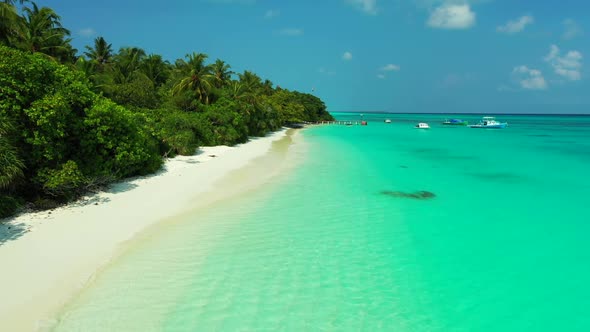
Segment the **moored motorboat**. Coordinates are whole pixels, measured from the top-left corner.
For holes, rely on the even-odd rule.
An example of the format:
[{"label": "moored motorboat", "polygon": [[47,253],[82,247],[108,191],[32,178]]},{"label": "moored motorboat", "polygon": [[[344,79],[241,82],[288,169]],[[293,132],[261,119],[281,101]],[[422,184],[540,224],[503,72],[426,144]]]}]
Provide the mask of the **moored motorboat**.
[{"label": "moored motorboat", "polygon": [[390,123],[393,122],[389,119],[385,119],[384,122],[386,123]]},{"label": "moored motorboat", "polygon": [[471,128],[479,128],[498,129],[502,129],[506,127],[508,123],[503,123],[495,120],[495,117],[494,117],[487,116],[482,118],[482,119],[479,123],[474,125],[470,125]]},{"label": "moored motorboat", "polygon": [[430,129],[430,126],[426,123],[419,123],[414,127],[417,129]]},{"label": "moored motorboat", "polygon": [[451,125],[460,126],[464,126],[468,125],[468,121],[463,120],[459,119],[446,119],[443,123],[443,125]]}]

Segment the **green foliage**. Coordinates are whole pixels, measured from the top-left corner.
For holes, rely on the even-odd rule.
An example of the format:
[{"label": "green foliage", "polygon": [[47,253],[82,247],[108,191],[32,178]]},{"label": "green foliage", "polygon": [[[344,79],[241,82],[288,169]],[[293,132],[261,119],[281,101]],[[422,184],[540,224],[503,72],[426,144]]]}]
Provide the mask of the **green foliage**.
[{"label": "green foliage", "polygon": [[50,8],[46,7],[39,8],[33,1],[30,6],[23,7],[23,15],[17,19],[16,24],[13,24],[12,33],[8,38],[8,44],[19,49],[33,53],[40,53],[50,58],[65,62],[73,62],[76,51],[70,44],[71,39],[69,39],[70,31],[64,28],[61,24],[61,17],[54,11]]},{"label": "green foliage", "polygon": [[0,190],[8,187],[17,179],[23,177],[22,169],[24,168],[24,164],[19,157],[15,148],[8,141],[5,137],[0,136]]},{"label": "green foliage", "polygon": [[144,109],[142,112],[147,120],[145,126],[160,140],[161,153],[167,157],[173,157],[178,154],[183,155],[192,155],[200,145],[212,144],[209,140],[212,132],[211,127],[203,115],[199,113],[191,112],[186,112],[178,110],[160,109],[154,110]]},{"label": "green foliage", "polygon": [[22,18],[18,15],[16,8],[12,3],[8,3],[5,1],[0,3],[0,45],[9,45],[13,39],[17,36],[21,21]]},{"label": "green foliage", "polygon": [[327,112],[325,104],[317,97],[310,94],[302,93],[294,91],[295,92],[288,92],[292,95],[290,101],[297,104],[302,105],[304,109],[304,114],[303,118],[307,121],[313,122],[320,121],[331,121],[335,119]]},{"label": "green foliage", "polygon": [[[0,76],[0,118],[5,118],[16,125],[12,130],[12,142],[3,132],[0,136],[0,172],[0,181],[5,188],[24,169],[24,178],[29,180],[15,188],[21,195],[35,199],[40,196],[50,196],[62,200],[69,200],[78,196],[89,187],[89,182],[95,184],[102,183],[102,179],[113,179],[153,172],[159,168],[162,162],[157,139],[145,124],[146,120],[143,115],[134,113],[92,92],[85,75],[42,57],[0,47],[0,69],[5,75]],[[23,163],[18,163],[19,154],[23,159]],[[11,160],[4,165],[1,160]]]},{"label": "green foliage", "polygon": [[18,152],[14,146],[10,137],[13,130],[13,126],[6,117],[0,115],[0,190],[8,188],[16,179],[23,176],[22,169],[24,168],[24,164],[18,155]]},{"label": "green foliage", "polygon": [[192,53],[172,65],[157,54],[147,55],[143,48],[125,47],[114,53],[111,44],[99,36],[77,60],[69,38],[70,32],[61,25],[61,17],[50,8],[24,4],[19,12],[12,1],[0,1],[0,210],[0,214],[15,210],[21,197],[33,202],[39,207],[54,207],[56,203],[73,199],[87,191],[123,177],[146,174],[159,169],[162,163],[161,156],[190,155],[201,145],[233,145],[245,142],[252,136],[263,136],[288,124],[333,119],[320,99],[314,96],[274,87],[272,83],[249,70],[235,75],[229,64],[218,58],[214,63],[207,63],[208,55],[201,53]]},{"label": "green foliage", "polygon": [[80,129],[80,120],[83,115],[84,108],[89,106],[95,97],[86,85],[82,75],[39,56],[26,54],[0,47],[0,71],[4,73],[0,78],[0,116],[4,116],[16,125],[15,132],[19,134],[15,139],[15,145],[27,166],[27,173],[30,175],[35,173],[37,169],[45,167],[56,167],[76,146],[76,138]]},{"label": "green foliage", "polygon": [[19,201],[15,198],[11,196],[0,193],[0,218],[5,218],[10,216],[14,214],[20,207]]},{"label": "green foliage", "polygon": [[80,139],[80,150],[83,157],[84,170],[90,174],[114,174],[119,177],[148,174],[159,169],[162,163],[159,153],[157,141],[146,128],[140,128],[139,123],[143,121],[141,114],[134,114],[122,107],[106,99],[100,98],[95,103],[86,113],[86,117],[83,121],[83,133]]},{"label": "green foliage", "polygon": [[222,98],[214,104],[207,106],[204,113],[205,117],[211,125],[212,129],[212,135],[211,139],[213,144],[228,145],[234,145],[240,143],[246,142],[248,138],[248,128],[244,117],[240,112],[240,107],[238,103],[226,98]]},{"label": "green foliage", "polygon": [[140,66],[140,71],[153,83],[156,88],[164,85],[167,81],[170,75],[170,64],[162,58],[162,56],[154,54],[151,54],[146,57],[142,59]]},{"label": "green foliage", "polygon": [[138,74],[127,83],[107,85],[104,89],[105,95],[117,103],[121,105],[144,108],[156,108],[159,103],[158,97],[153,83],[149,78],[144,75]]},{"label": "green foliage", "polygon": [[94,62],[102,68],[102,66],[110,62],[113,56],[112,45],[106,42],[106,40],[102,37],[97,37],[94,41],[94,47],[86,46],[85,49],[87,50],[84,54],[90,61]]},{"label": "green foliage", "polygon": [[84,187],[88,182],[88,181],[84,174],[80,171],[76,162],[69,160],[57,169],[43,169],[39,172],[38,179],[43,185],[43,189],[45,193],[51,196],[68,200],[78,196],[84,192]]},{"label": "green foliage", "polygon": [[167,152],[167,156],[173,156],[177,154],[184,155],[189,155],[194,154],[199,145],[199,142],[197,137],[198,129],[195,125],[196,123],[194,114],[177,111],[172,111],[162,117],[162,121],[160,123],[160,136],[163,143],[171,149]]},{"label": "green foliage", "polygon": [[29,106],[33,101],[38,99],[47,93],[47,90],[53,89],[54,73],[57,69],[57,64],[46,60],[39,56],[34,56],[22,53],[9,48],[0,46],[0,79],[0,85],[2,89],[0,93],[0,112],[6,113],[15,107],[21,109]]},{"label": "green foliage", "polygon": [[215,84],[215,78],[210,65],[206,65],[205,62],[208,56],[202,53],[193,53],[186,56],[186,61],[182,59],[177,60],[176,65],[176,72],[177,82],[171,92],[175,95],[181,94],[187,91],[191,91],[195,93],[201,103],[210,104],[209,95]]},{"label": "green foliage", "polygon": [[304,106],[298,103],[292,102],[293,97],[292,93],[285,90],[282,90],[277,92],[270,96],[264,98],[265,103],[263,103],[277,113],[279,121],[284,124],[291,123],[297,123],[302,122],[306,119]]}]

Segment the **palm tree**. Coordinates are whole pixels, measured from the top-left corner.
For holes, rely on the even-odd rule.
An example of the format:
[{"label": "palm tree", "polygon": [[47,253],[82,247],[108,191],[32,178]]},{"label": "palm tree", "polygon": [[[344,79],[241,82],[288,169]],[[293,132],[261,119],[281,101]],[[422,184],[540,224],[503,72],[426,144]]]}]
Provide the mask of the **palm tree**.
[{"label": "palm tree", "polygon": [[238,74],[239,78],[239,82],[242,88],[242,92],[241,101],[253,106],[259,105],[260,98],[262,95],[260,92],[263,87],[261,78],[257,75],[250,71],[245,71],[241,74]]},{"label": "palm tree", "polygon": [[0,2],[0,44],[12,45],[11,41],[16,37],[21,29],[20,26],[22,22],[22,17],[19,16],[16,8],[14,5],[14,1],[5,0]]},{"label": "palm tree", "polygon": [[20,40],[16,43],[18,48],[29,51],[33,53],[39,52],[47,55],[52,58],[72,58],[73,49],[70,44],[71,39],[66,37],[70,35],[70,31],[64,28],[61,24],[61,17],[54,12],[51,8],[45,7],[40,8],[34,3],[32,3],[32,8],[27,7],[23,9],[24,15],[24,19],[21,33],[18,35]]},{"label": "palm tree", "polygon": [[130,83],[140,71],[141,62],[146,55],[145,51],[143,49],[135,47],[124,47],[119,50],[118,54],[113,57],[112,73],[113,83],[118,84]]},{"label": "palm tree", "polygon": [[144,58],[140,66],[140,70],[151,80],[155,87],[158,87],[164,84],[167,80],[169,76],[170,72],[170,62],[163,60],[162,55],[151,54]]},{"label": "palm tree", "polygon": [[83,53],[88,59],[97,63],[99,68],[102,69],[107,63],[111,62],[113,56],[112,45],[107,43],[103,37],[97,37],[94,41],[94,47],[87,46],[85,47],[87,51]]},{"label": "palm tree", "polygon": [[269,96],[273,94],[274,90],[272,81],[271,81],[267,79],[262,83],[262,91],[265,95]]},{"label": "palm tree", "polygon": [[245,95],[245,93],[242,84],[237,81],[233,80],[228,83],[228,85],[226,90],[227,92],[227,96],[231,98],[231,99],[238,100],[242,99]]},{"label": "palm tree", "polygon": [[246,90],[250,92],[257,92],[262,86],[262,81],[260,77],[254,73],[250,71],[244,71],[244,73],[240,74],[239,75],[239,80]]},{"label": "palm tree", "polygon": [[21,4],[21,5],[25,3],[30,2],[29,0],[2,0],[0,3],[2,3],[14,6],[17,3]]},{"label": "palm tree", "polygon": [[75,63],[74,62],[74,67],[87,75],[85,76],[91,79],[93,78],[96,72],[96,62],[88,60],[87,59],[83,57],[79,57]]},{"label": "palm tree", "polygon": [[5,118],[0,116],[0,189],[6,189],[17,178],[22,176],[22,170],[24,165],[18,156],[17,149],[12,145],[8,136],[10,131],[12,130],[10,123]]},{"label": "palm tree", "polygon": [[231,75],[235,73],[229,69],[232,67],[224,61],[219,59],[217,59],[213,65],[212,63],[211,69],[213,74],[215,78],[215,87],[220,88],[228,84],[231,79]]},{"label": "palm tree", "polygon": [[209,104],[209,93],[213,87],[213,82],[215,77],[211,72],[211,67],[204,64],[208,56],[202,53],[193,53],[186,56],[188,61],[180,59],[176,62],[176,67],[178,72],[181,77],[180,81],[172,88],[172,93],[176,95],[188,91],[194,91],[198,96],[198,100],[207,104]]}]

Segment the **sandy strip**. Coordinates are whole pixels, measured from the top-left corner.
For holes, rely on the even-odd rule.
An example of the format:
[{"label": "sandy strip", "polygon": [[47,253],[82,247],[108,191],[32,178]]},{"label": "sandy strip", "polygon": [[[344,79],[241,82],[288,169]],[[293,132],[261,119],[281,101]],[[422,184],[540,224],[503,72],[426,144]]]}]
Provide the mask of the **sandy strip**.
[{"label": "sandy strip", "polygon": [[203,148],[196,156],[178,157],[167,161],[162,172],[152,176],[134,179],[114,185],[111,190],[88,197],[82,202],[75,203],[55,210],[21,215],[0,226],[0,331],[29,331],[44,330],[51,325],[51,317],[92,278],[93,274],[112,259],[122,245],[139,233],[158,222],[194,208],[194,203],[211,196],[221,200],[224,195],[236,194],[236,188],[225,190],[215,188],[225,177],[246,166],[255,159],[267,154],[274,142],[288,140],[285,129],[267,137],[255,139],[245,144],[234,147],[220,146]]}]

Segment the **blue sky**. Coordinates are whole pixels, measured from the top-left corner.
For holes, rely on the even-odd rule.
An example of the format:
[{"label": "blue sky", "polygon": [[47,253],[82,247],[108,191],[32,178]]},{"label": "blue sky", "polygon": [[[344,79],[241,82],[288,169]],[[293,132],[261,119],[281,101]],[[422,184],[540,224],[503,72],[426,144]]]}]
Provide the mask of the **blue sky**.
[{"label": "blue sky", "polygon": [[105,1],[62,0],[58,1],[38,1],[38,5],[52,7],[62,16],[64,25],[72,31],[75,45],[80,50],[101,35],[117,49],[122,46],[140,46],[150,53],[157,53],[172,61],[192,51],[208,53],[212,61],[218,58],[228,61],[236,71],[251,70],[283,87],[313,93],[325,101],[330,111],[460,112],[585,113],[590,113],[590,73],[585,59],[590,55],[590,1],[583,0],[286,0],[183,0],[166,2],[149,0]]}]

